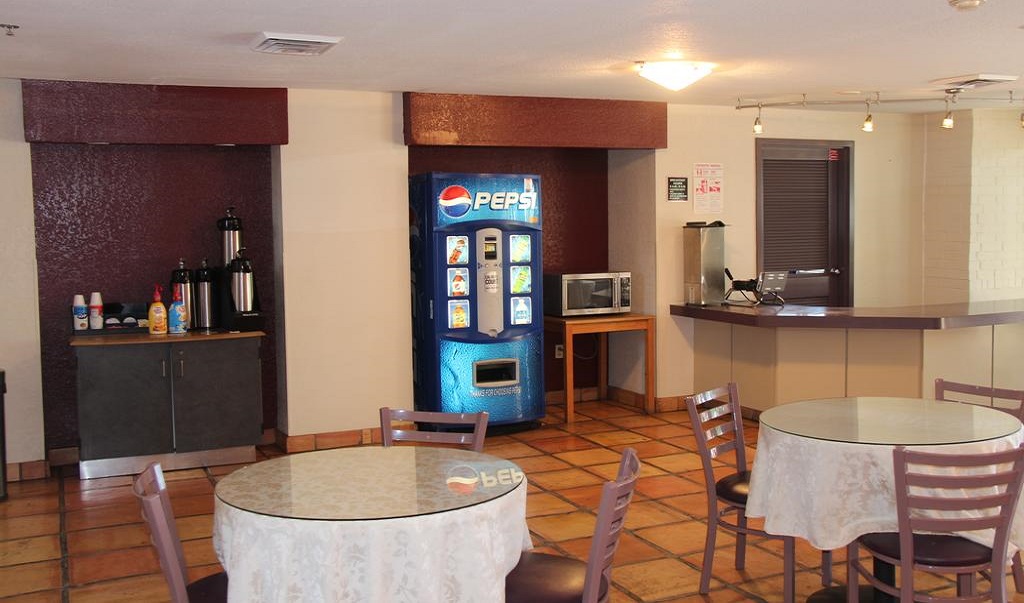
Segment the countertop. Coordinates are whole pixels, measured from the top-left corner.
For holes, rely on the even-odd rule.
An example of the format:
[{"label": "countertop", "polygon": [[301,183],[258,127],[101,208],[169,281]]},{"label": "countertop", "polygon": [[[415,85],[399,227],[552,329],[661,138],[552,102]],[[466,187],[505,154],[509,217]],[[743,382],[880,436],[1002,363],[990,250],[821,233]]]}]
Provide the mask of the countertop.
[{"label": "countertop", "polygon": [[1024,322],[1024,299],[1009,300],[891,307],[835,307],[790,305],[780,306],[766,305],[752,306],[730,305],[700,306],[677,303],[670,306],[671,315],[756,327],[830,328],[901,329],[932,330]]},{"label": "countertop", "polygon": [[72,347],[86,346],[105,346],[180,343],[192,343],[196,342],[250,338],[266,336],[263,331],[234,332],[220,331],[207,333],[196,331],[192,331],[182,334],[171,334],[153,335],[146,333],[134,333],[99,335],[90,335],[74,336],[69,343]]}]

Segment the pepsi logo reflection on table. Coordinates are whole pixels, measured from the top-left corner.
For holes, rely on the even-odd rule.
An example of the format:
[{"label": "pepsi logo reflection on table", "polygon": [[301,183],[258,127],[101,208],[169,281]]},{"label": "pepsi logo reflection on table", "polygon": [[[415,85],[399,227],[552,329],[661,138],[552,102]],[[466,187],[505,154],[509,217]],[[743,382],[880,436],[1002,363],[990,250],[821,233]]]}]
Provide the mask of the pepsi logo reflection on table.
[{"label": "pepsi logo reflection on table", "polygon": [[447,471],[446,484],[449,490],[457,494],[464,495],[471,494],[478,489],[482,489],[520,484],[525,477],[521,470],[515,466],[496,468],[490,466],[478,468],[470,464],[459,464],[453,466]]}]

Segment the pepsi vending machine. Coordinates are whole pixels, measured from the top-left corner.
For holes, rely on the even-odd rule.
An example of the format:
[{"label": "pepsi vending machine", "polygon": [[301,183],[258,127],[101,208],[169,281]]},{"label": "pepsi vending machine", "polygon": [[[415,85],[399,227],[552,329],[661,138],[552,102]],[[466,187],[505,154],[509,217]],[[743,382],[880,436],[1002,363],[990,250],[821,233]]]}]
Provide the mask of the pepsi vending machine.
[{"label": "pepsi vending machine", "polygon": [[534,421],[545,416],[542,355],[543,322],[541,280],[541,213],[540,176],[533,175],[430,173],[410,177],[410,245],[412,270],[414,390],[416,410],[450,412],[488,412],[490,425]]}]

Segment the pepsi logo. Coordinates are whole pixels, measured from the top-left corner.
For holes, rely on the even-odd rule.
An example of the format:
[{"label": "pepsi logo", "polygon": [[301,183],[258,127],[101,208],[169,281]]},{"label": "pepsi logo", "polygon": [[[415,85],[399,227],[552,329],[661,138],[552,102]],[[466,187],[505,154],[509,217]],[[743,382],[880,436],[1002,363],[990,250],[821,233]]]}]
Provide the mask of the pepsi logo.
[{"label": "pepsi logo", "polygon": [[459,218],[467,214],[472,206],[472,200],[469,191],[464,187],[457,185],[450,185],[442,190],[438,198],[438,204],[442,212],[452,218]]},{"label": "pepsi logo", "polygon": [[457,465],[449,470],[446,479],[446,485],[449,490],[457,494],[470,494],[476,490],[480,482],[479,474],[471,467],[467,465]]}]

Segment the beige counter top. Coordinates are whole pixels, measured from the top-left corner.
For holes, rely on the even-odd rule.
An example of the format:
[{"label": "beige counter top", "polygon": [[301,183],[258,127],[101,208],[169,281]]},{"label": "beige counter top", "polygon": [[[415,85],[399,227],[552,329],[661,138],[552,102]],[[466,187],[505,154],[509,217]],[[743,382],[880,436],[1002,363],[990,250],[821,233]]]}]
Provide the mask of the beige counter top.
[{"label": "beige counter top", "polygon": [[236,332],[218,332],[204,333],[195,331],[182,334],[173,334],[153,335],[146,333],[130,333],[122,334],[74,336],[70,342],[70,346],[104,346],[127,345],[179,343],[193,343],[198,342],[249,338],[266,336],[263,331]]},{"label": "beige counter top", "polygon": [[896,329],[932,330],[1005,324],[1024,322],[1024,299],[893,307],[835,307],[788,305],[782,306],[763,305],[755,306],[726,305],[714,306],[699,306],[673,303],[670,308],[671,315],[756,327],[835,328]]}]

